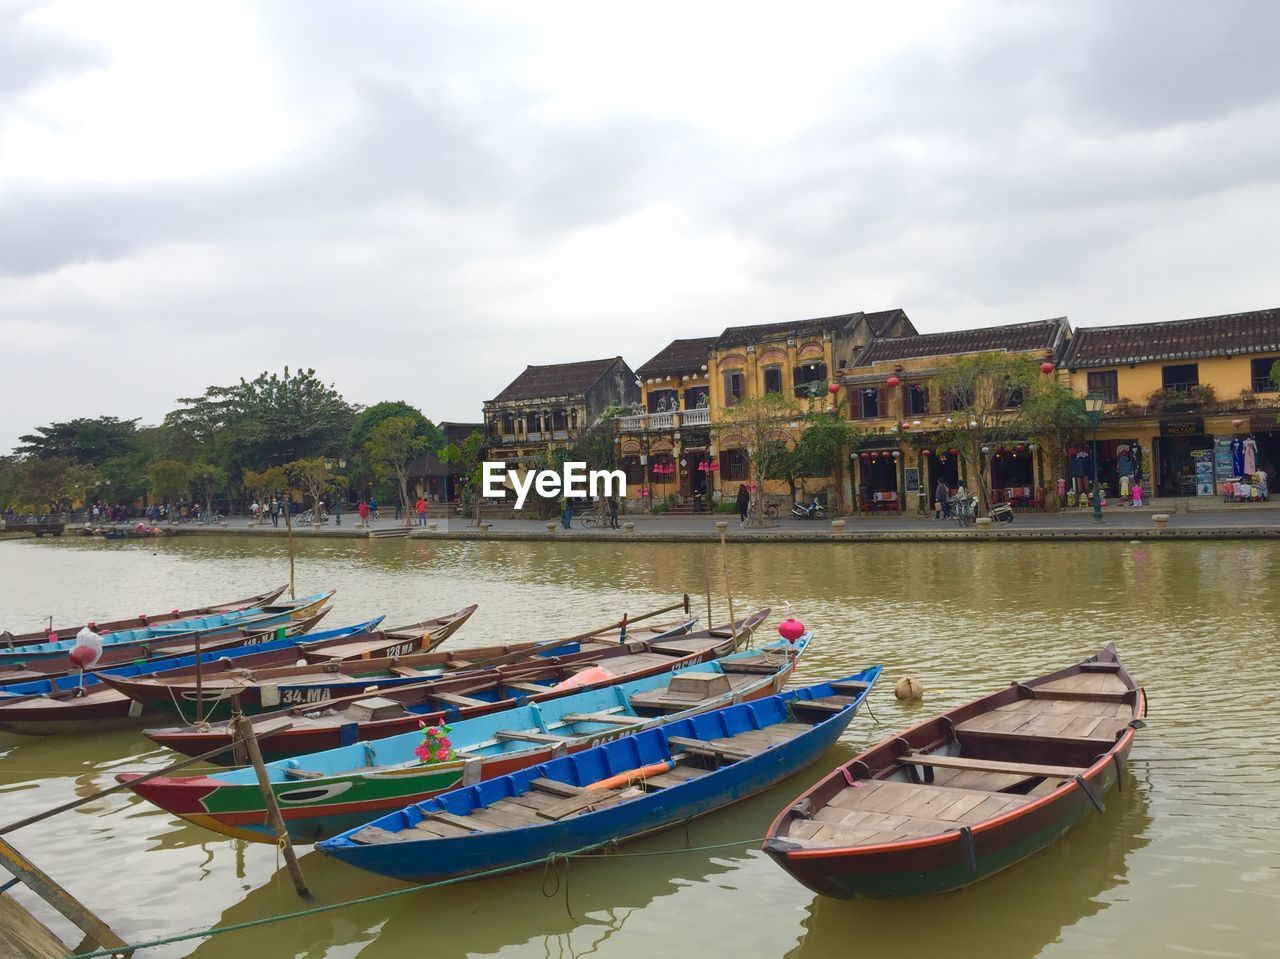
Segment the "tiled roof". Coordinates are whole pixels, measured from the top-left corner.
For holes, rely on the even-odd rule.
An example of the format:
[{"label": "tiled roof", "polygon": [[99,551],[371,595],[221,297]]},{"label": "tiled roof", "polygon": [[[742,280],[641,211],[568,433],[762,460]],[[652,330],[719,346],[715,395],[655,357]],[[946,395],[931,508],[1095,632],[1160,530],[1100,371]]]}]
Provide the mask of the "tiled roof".
[{"label": "tiled roof", "polygon": [[860,312],[848,314],[795,321],[726,328],[715,340],[715,347],[720,348],[745,345],[765,340],[788,336],[799,336],[843,329],[864,315]]},{"label": "tiled roof", "polygon": [[446,445],[465,441],[473,432],[480,432],[483,436],[486,426],[482,423],[468,423],[442,422],[438,424],[443,434]]},{"label": "tiled roof", "polygon": [[855,367],[891,360],[987,352],[1008,352],[1015,353],[1041,351],[1052,352],[1061,348],[1067,332],[1067,319],[1062,318],[1020,324],[883,339],[871,343],[854,362]]},{"label": "tiled roof", "polygon": [[496,402],[566,396],[577,396],[585,393],[616,364],[622,362],[621,356],[595,360],[528,367],[490,402]]},{"label": "tiled roof", "polygon": [[874,337],[882,337],[893,323],[900,318],[905,319],[910,323],[909,319],[901,308],[864,314]]},{"label": "tiled roof", "polygon": [[690,339],[676,339],[635,371],[639,378],[659,377],[700,371],[707,363],[709,352],[716,342],[716,336]]},{"label": "tiled roof", "polygon": [[1084,328],[1077,330],[1062,363],[1070,369],[1262,352],[1280,352],[1280,308],[1166,322],[1104,327]]}]

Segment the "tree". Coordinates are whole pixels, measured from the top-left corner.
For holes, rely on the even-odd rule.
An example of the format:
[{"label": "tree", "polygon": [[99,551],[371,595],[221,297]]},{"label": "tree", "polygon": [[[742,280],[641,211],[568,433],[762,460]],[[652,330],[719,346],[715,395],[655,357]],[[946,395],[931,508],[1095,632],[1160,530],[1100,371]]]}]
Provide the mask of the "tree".
[{"label": "tree", "polygon": [[311,500],[314,518],[313,528],[318,530],[320,526],[319,522],[322,512],[320,505],[322,497],[331,486],[340,481],[340,477],[333,473],[325,459],[321,457],[313,457],[293,461],[285,464],[283,470],[289,488],[302,494]]},{"label": "tree", "polygon": [[742,400],[724,410],[719,421],[713,427],[722,440],[731,436],[740,438],[744,443],[752,480],[759,485],[759,493],[755,500],[754,511],[757,524],[763,526],[764,480],[776,473],[780,447],[784,448],[788,437],[784,429],[802,416],[803,412],[799,405],[781,394],[773,393],[764,396]]},{"label": "tree", "polygon": [[476,526],[480,524],[480,509],[482,486],[482,469],[485,439],[481,431],[475,431],[462,442],[445,446],[440,452],[439,457],[442,462],[456,466],[460,473],[459,495],[465,514],[473,515]]},{"label": "tree", "polygon": [[244,489],[264,506],[277,491],[283,491],[289,483],[283,467],[268,467],[262,471],[247,470],[243,473],[242,482]]},{"label": "tree", "polygon": [[110,457],[127,452],[136,429],[137,419],[123,420],[109,416],[93,418],[80,418],[36,428],[34,433],[21,436],[22,445],[16,448],[17,453],[40,459],[62,458],[73,463],[99,466]]},{"label": "tree", "polygon": [[1052,480],[1066,475],[1066,446],[1091,424],[1081,398],[1075,395],[1068,387],[1049,377],[1044,377],[1027,397],[1022,410],[1022,419],[1026,426],[1028,435],[1036,437],[1042,445],[1046,478],[1045,506],[1047,511],[1057,511],[1060,507],[1056,484]]},{"label": "tree", "polygon": [[190,488],[188,465],[179,461],[168,459],[160,459],[148,464],[145,473],[147,485],[152,499],[158,502],[172,502],[186,495]]},{"label": "tree", "polygon": [[844,511],[844,479],[849,448],[859,442],[860,432],[834,410],[820,412],[812,410],[804,415],[802,422],[802,432],[794,450],[797,474],[800,478],[800,486],[803,493],[803,478],[832,476],[834,483],[834,509]]},{"label": "tree", "polygon": [[408,492],[409,471],[415,460],[429,450],[429,440],[422,432],[420,423],[412,416],[392,416],[381,421],[372,430],[363,449],[376,476],[396,481],[403,509],[404,525],[411,525],[411,513]]},{"label": "tree", "polygon": [[203,500],[206,513],[212,512],[211,500],[214,492],[224,488],[227,483],[227,472],[223,467],[205,460],[198,460],[189,467],[188,480],[197,497]]},{"label": "tree", "polygon": [[[957,449],[965,465],[966,473],[976,488],[979,504],[984,511],[989,505],[990,493],[986,469],[987,457],[991,451],[1013,440],[1025,438],[1037,424],[1029,414],[1028,401],[1045,392],[1049,385],[1034,359],[1001,353],[985,353],[955,357],[942,364],[936,381],[945,409],[950,409],[937,433],[937,442]],[[1052,404],[1031,407],[1047,413]]]}]

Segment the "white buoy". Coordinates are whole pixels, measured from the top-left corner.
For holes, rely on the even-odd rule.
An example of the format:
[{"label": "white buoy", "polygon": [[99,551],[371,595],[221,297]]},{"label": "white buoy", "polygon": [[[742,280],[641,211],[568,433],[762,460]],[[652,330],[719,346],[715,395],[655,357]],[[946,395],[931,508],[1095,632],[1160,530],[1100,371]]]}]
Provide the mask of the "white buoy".
[{"label": "white buoy", "polygon": [[897,681],[894,688],[895,697],[901,701],[918,701],[923,699],[924,691],[922,684],[915,677],[907,676]]}]

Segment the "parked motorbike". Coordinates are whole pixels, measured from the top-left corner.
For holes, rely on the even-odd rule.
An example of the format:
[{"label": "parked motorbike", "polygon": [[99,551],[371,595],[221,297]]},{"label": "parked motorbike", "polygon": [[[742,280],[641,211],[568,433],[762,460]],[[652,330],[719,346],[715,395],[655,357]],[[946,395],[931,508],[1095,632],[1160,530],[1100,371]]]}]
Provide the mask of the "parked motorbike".
[{"label": "parked motorbike", "polygon": [[815,498],[810,504],[806,506],[798,503],[793,503],[792,508],[792,517],[798,519],[809,519],[813,520],[822,519],[825,515],[825,510],[821,503]]},{"label": "parked motorbike", "polygon": [[991,506],[989,510],[989,515],[993,522],[1006,522],[1011,523],[1014,519],[1014,512],[1012,506],[1008,503],[998,503]]}]

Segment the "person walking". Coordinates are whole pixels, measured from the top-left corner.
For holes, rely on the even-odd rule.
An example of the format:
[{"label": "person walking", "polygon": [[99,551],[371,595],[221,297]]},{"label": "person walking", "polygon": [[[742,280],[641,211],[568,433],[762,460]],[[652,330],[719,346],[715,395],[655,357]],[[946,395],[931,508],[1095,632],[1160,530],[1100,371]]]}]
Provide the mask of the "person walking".
[{"label": "person walking", "polygon": [[607,500],[608,506],[610,527],[615,530],[620,528],[619,523],[619,503],[616,494],[609,496]]},{"label": "person walking", "polygon": [[950,491],[945,480],[940,478],[935,489],[934,499],[935,501],[935,520],[949,518],[950,514],[949,502],[950,498]]},{"label": "person walking", "polygon": [[361,528],[367,527],[369,519],[370,509],[368,501],[362,499],[359,504],[358,508],[358,512],[360,519],[360,524]]},{"label": "person walking", "polygon": [[368,501],[369,518],[373,523],[380,519],[378,511],[378,504],[375,497],[371,496]]},{"label": "person walking", "polygon": [[562,516],[561,517],[562,527],[567,530],[571,529],[572,511],[572,504],[568,497],[564,495],[561,499]]},{"label": "person walking", "polygon": [[736,496],[736,502],[740,517],[740,526],[746,526],[751,496],[745,484],[740,484]]},{"label": "person walking", "polygon": [[400,500],[397,499],[394,507],[394,518],[397,522],[403,518],[402,507]]},{"label": "person walking", "polygon": [[335,526],[341,526],[341,520],[343,500],[345,496],[345,492],[341,492],[335,497],[334,504],[334,508]]},{"label": "person walking", "polygon": [[417,525],[422,526],[426,526],[427,520],[428,505],[424,497],[420,495],[415,505],[415,509],[417,516]]}]

